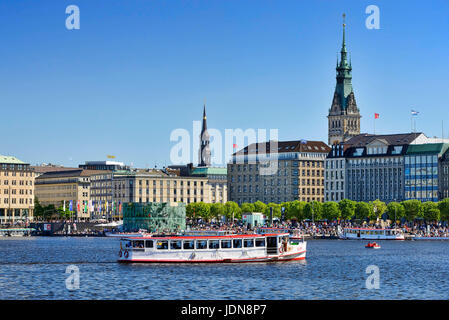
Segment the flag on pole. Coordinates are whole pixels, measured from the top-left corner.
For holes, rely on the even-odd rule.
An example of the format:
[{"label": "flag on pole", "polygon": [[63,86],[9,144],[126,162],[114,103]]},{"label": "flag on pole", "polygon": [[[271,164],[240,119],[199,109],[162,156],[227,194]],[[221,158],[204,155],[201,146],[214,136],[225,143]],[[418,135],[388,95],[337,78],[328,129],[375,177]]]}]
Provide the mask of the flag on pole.
[{"label": "flag on pole", "polygon": [[69,207],[69,211],[73,211],[73,200],[70,200]]},{"label": "flag on pole", "polygon": [[378,113],[374,113],[374,118],[377,119],[379,118],[379,114]]},{"label": "flag on pole", "polygon": [[411,110],[411,115],[413,116],[417,116],[419,113],[419,111]]},{"label": "flag on pole", "polygon": [[66,209],[66,202],[64,199],[63,206],[63,210],[65,213]]},{"label": "flag on pole", "polygon": [[108,211],[108,201],[106,201],[106,214]]},{"label": "flag on pole", "polygon": [[80,202],[78,199],[77,204],[77,210],[79,213],[80,209]]},{"label": "flag on pole", "polygon": [[120,200],[119,205],[119,211],[121,214],[122,210],[122,204]]}]

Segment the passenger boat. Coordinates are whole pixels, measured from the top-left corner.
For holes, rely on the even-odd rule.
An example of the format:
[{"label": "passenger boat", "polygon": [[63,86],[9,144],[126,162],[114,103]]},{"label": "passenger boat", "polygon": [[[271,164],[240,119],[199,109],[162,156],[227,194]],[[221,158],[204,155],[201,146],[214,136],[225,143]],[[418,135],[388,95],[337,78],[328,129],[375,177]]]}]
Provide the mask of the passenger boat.
[{"label": "passenger boat", "polygon": [[306,241],[291,240],[288,233],[280,233],[278,234],[238,234],[219,236],[158,236],[138,238],[133,237],[121,239],[120,244],[120,249],[118,253],[118,262],[178,263],[226,263],[249,262],[267,262],[301,260],[306,258]]},{"label": "passenger boat", "polygon": [[375,242],[371,243],[370,241],[365,247],[365,248],[374,249],[380,249],[381,247],[380,245]]},{"label": "passenger boat", "polygon": [[386,229],[364,228],[346,228],[340,233],[339,237],[342,239],[368,240],[405,240],[404,233],[399,229]]}]

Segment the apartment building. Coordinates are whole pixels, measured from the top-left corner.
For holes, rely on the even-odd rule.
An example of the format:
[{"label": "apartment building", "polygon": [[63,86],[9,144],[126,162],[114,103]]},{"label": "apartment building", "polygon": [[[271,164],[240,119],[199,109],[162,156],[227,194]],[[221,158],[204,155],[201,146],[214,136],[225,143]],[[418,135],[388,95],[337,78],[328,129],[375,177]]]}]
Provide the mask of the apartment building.
[{"label": "apartment building", "polygon": [[34,204],[34,174],[31,169],[30,165],[14,157],[0,155],[0,223],[13,223],[19,221],[29,221],[33,220]]},{"label": "apartment building", "polygon": [[316,141],[296,140],[298,141],[272,141],[265,143],[254,143],[233,154],[227,170],[228,178],[228,200],[234,201],[239,204],[247,202],[252,203],[257,201],[278,203],[295,200],[324,202],[324,162],[330,149],[324,142]]}]

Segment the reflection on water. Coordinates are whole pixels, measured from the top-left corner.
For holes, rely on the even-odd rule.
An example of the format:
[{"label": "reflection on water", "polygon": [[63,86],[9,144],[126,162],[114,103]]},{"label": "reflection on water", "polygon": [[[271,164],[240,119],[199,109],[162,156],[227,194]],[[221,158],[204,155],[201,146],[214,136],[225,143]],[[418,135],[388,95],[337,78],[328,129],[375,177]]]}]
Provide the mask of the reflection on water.
[{"label": "reflection on water", "polygon": [[[382,248],[378,250],[364,249],[364,241],[308,240],[308,252],[306,261],[274,263],[227,264],[120,264],[116,262],[118,250],[118,240],[109,238],[92,238],[33,237],[29,238],[5,238],[0,240],[0,299],[449,299],[449,281],[446,275],[449,262],[449,242],[380,241]],[[380,290],[365,289],[366,268],[370,265],[377,265],[380,271]],[[65,273],[67,266],[74,264],[80,270],[80,289],[73,291],[66,289],[65,281],[69,275]]]}]

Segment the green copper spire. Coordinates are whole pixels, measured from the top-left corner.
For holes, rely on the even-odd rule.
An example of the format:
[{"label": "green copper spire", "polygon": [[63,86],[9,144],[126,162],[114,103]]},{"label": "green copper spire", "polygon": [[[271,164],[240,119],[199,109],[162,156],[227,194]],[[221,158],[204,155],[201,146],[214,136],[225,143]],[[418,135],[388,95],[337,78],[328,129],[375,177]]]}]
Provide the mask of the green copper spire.
[{"label": "green copper spire", "polygon": [[346,15],[343,13],[343,39],[342,46],[340,54],[340,62],[336,69],[337,73],[336,81],[337,79],[336,92],[339,97],[342,110],[345,110],[347,106],[347,98],[349,94],[353,91],[351,82],[352,78],[351,72],[352,70],[351,63],[348,63],[346,46],[345,39],[345,26],[346,28],[345,19]]}]

